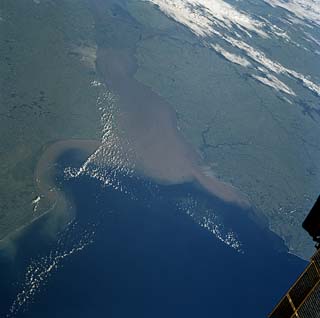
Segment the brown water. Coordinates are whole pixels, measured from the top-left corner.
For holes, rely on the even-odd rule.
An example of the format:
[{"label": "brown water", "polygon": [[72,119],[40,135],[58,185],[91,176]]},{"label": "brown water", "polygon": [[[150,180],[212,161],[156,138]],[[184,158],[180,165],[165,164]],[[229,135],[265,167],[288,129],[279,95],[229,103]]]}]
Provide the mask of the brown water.
[{"label": "brown water", "polygon": [[50,213],[50,222],[46,222],[44,226],[45,233],[54,237],[74,216],[75,212],[73,208],[74,204],[56,184],[57,162],[61,156],[67,151],[72,150],[81,150],[84,159],[89,156],[102,144],[99,141],[93,140],[69,139],[57,141],[46,146],[46,148],[37,164],[34,174],[35,181],[35,185],[38,191],[39,201],[37,208],[39,215],[33,221]]},{"label": "brown water", "polygon": [[188,181],[196,181],[209,192],[223,200],[245,206],[249,205],[247,198],[231,185],[223,182],[214,177],[206,174],[200,157],[185,140],[178,130],[175,113],[169,104],[149,87],[137,81],[134,77],[136,67],[134,55],[134,51],[130,49],[118,49],[99,47],[97,54],[97,68],[106,85],[118,96],[117,102],[120,112],[117,117],[117,124],[128,142],[128,146],[133,154],[135,170],[163,183],[182,183]]},{"label": "brown water", "polygon": [[55,173],[55,167],[56,163],[59,158],[65,151],[75,149],[80,149],[89,156],[91,154],[102,144],[100,142],[93,140],[69,139],[67,140],[63,140],[57,141],[47,146],[40,159],[37,164],[34,175],[36,186],[40,194],[44,194],[48,200],[54,201],[56,198],[56,193],[52,190],[56,187],[53,177]]},{"label": "brown water", "polygon": [[0,251],[5,252],[8,257],[14,258],[16,250],[16,243],[24,232],[33,223],[39,219],[50,213],[50,221],[44,225],[44,230],[48,235],[55,236],[61,228],[63,228],[73,215],[75,211],[73,209],[73,204],[57,186],[55,180],[57,161],[67,150],[81,150],[84,158],[89,156],[101,145],[101,141],[93,140],[69,139],[67,140],[62,140],[46,145],[34,171],[34,181],[38,196],[39,201],[34,204],[34,212],[33,217],[29,222],[22,225],[5,237],[0,240]]}]

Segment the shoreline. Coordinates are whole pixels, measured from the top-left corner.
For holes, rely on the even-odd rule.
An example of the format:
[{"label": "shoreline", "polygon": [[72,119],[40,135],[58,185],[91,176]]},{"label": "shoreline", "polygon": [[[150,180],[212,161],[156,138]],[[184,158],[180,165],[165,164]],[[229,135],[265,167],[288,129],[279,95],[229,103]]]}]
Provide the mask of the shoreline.
[{"label": "shoreline", "polygon": [[252,206],[247,197],[232,185],[220,180],[213,175],[208,175],[202,170],[205,164],[198,153],[188,142],[177,128],[177,121],[176,114],[172,106],[150,88],[137,80],[134,76],[137,67],[133,48],[117,49],[106,47],[98,47],[97,56],[97,69],[101,78],[107,87],[119,97],[117,102],[120,112],[117,124],[124,133],[134,154],[135,167],[137,172],[159,182],[171,184],[179,184],[190,181],[195,181],[209,193],[227,202],[236,204],[243,208],[248,208]]},{"label": "shoreline", "polygon": [[[203,161],[198,153],[188,142],[177,127],[176,113],[171,105],[149,87],[141,83],[134,77],[138,67],[135,57],[135,47],[116,49],[98,45],[96,63],[96,69],[102,82],[119,97],[120,116],[116,118],[116,124],[124,134],[129,143],[129,147],[133,149],[134,155],[131,159],[134,163],[136,173],[151,179],[161,184],[182,184],[186,182],[194,182],[210,194],[228,203],[235,204],[242,208],[251,208],[250,202],[247,197],[231,184],[224,182],[213,175],[207,175],[203,170]],[[16,235],[31,224],[53,210],[60,211],[66,209],[68,203],[63,192],[58,189],[52,179],[52,174],[56,166],[56,160],[67,150],[79,150],[88,155],[94,153],[102,144],[99,140],[85,139],[67,139],[54,141],[44,146],[34,172],[34,184],[39,196],[39,210],[45,211],[40,213],[29,222],[16,229],[1,240],[0,245],[5,241]],[[120,156],[126,157],[125,150]],[[121,140],[125,145],[127,140]],[[95,19],[99,19],[98,13]],[[70,203],[68,209],[72,209]],[[63,213],[59,213],[62,218]]]},{"label": "shoreline", "polygon": [[[56,185],[53,179],[54,171],[56,167],[57,161],[61,155],[67,151],[78,150],[82,151],[88,157],[93,153],[101,146],[101,142],[91,139],[67,139],[52,142],[45,146],[42,154],[36,166],[34,173],[34,181],[38,194],[40,207],[37,208],[43,211],[32,220],[16,229],[5,237],[0,240],[0,250],[6,248],[6,244],[18,238],[20,234],[31,225],[54,211],[58,212],[58,217],[64,214],[66,216],[73,213],[70,199],[66,198],[64,193]],[[143,175],[148,178],[152,179],[160,184],[165,185],[182,184],[186,182],[196,182],[204,190],[222,200],[229,203],[237,204],[241,207],[248,207],[245,201],[237,201],[237,196],[234,196],[237,190],[232,185],[225,183],[210,176],[210,177],[203,174],[197,174],[197,170],[191,178],[173,182],[165,178],[158,176],[152,176],[146,171],[139,169],[136,172]],[[226,190],[229,197],[223,197]],[[210,189],[214,185],[216,189]],[[68,207],[69,213],[65,213]],[[210,183],[206,187],[206,182]],[[41,204],[46,206],[41,208]],[[216,194],[220,191],[220,195]]]},{"label": "shoreline", "polygon": [[71,150],[78,150],[82,151],[88,155],[92,154],[101,144],[99,141],[90,139],[67,139],[53,142],[47,145],[40,158],[35,169],[34,176],[35,187],[37,188],[40,194],[46,194],[49,198],[53,196],[50,191],[52,186],[53,186],[50,173],[48,170],[54,168],[59,157],[65,152]]},{"label": "shoreline", "polygon": [[70,201],[60,189],[56,187],[56,184],[54,183],[53,176],[57,161],[64,152],[71,150],[78,150],[82,151],[88,156],[96,150],[100,146],[100,142],[96,140],[86,139],[67,139],[52,142],[43,147],[44,149],[36,166],[34,173],[34,180],[35,188],[37,192],[39,200],[37,209],[42,210],[40,213],[31,220],[17,228],[2,239],[0,241],[0,251],[8,252],[13,247],[14,243],[19,237],[26,230],[36,222],[47,216],[53,212],[57,212],[53,217],[57,218],[57,219],[53,227],[48,234],[54,235],[56,228],[61,226],[60,221],[64,224],[67,220],[62,220],[73,214],[72,205]]}]

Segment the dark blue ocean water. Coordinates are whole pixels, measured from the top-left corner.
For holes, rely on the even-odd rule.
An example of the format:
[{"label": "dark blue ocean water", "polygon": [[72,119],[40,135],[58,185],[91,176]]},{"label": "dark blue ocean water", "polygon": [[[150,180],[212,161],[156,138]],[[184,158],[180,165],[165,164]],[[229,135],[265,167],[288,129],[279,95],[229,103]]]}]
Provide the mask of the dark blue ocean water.
[{"label": "dark blue ocean water", "polygon": [[[60,186],[74,202],[77,213],[75,226],[66,234],[61,235],[65,250],[69,251],[74,247],[80,246],[79,240],[91,241],[84,249],[59,259],[59,266],[46,277],[30,301],[20,307],[11,317],[35,318],[106,317],[116,318],[133,317],[203,317],[236,318],[266,317],[274,305],[305,266],[305,262],[287,253],[280,239],[247,217],[249,212],[224,203],[202,191],[192,184],[169,186],[161,186],[146,180],[118,175],[121,184],[131,191],[127,194],[111,187],[103,187],[100,182],[87,176],[66,180],[59,177]],[[1,257],[0,317],[5,317],[18,293],[31,287],[23,283],[26,269],[32,258],[41,260],[60,244],[44,235],[42,229],[47,220],[43,219],[32,226],[20,240],[14,263]],[[177,208],[177,201],[190,195],[218,211],[226,224],[234,229],[243,245],[244,253],[239,253],[219,240],[210,232],[202,228],[189,216]],[[60,162],[61,172],[64,165],[75,164],[75,153],[65,154]]]}]

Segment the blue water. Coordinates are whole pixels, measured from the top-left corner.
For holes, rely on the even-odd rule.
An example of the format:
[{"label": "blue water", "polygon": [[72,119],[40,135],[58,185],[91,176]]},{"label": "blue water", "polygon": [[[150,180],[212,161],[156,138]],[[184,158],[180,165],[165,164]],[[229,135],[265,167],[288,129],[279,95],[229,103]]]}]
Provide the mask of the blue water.
[{"label": "blue water", "polygon": [[[76,219],[77,225],[62,238],[69,249],[80,239],[87,227],[89,232],[96,231],[89,244],[82,250],[62,259],[58,267],[45,281],[31,302],[18,309],[12,317],[34,318],[105,317],[119,318],[126,317],[202,317],[237,318],[266,317],[274,305],[305,266],[305,262],[287,253],[281,240],[248,217],[248,212],[209,196],[192,184],[169,186],[161,186],[146,180],[130,177],[118,176],[122,184],[131,190],[129,195],[110,187],[103,187],[100,182],[87,176],[82,176],[68,180],[59,178],[60,185],[74,201],[77,213]],[[12,303],[22,287],[26,268],[30,262],[30,258],[41,258],[57,247],[57,242],[47,239],[42,230],[46,219],[35,224],[20,240],[16,258],[13,263],[3,257],[1,261],[0,317],[5,317]],[[202,228],[189,216],[177,208],[177,200],[190,195],[218,211],[226,224],[234,229],[243,245],[243,253],[239,253],[219,240],[211,233]],[[67,153],[59,165],[75,164],[75,153]]]}]

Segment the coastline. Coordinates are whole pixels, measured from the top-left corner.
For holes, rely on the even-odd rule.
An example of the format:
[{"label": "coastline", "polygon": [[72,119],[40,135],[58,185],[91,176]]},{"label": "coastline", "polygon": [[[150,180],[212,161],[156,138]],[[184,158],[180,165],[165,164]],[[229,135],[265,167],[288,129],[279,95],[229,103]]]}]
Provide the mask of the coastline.
[{"label": "coastline", "polygon": [[129,142],[130,150],[134,153],[135,167],[137,172],[161,183],[170,184],[179,184],[191,181],[197,182],[207,192],[229,203],[233,203],[242,207],[249,208],[251,205],[247,197],[232,185],[216,178],[213,174],[208,176],[203,170],[204,162],[199,154],[187,141],[177,127],[177,121],[176,114],[171,105],[149,87],[135,79],[135,72],[138,67],[135,60],[135,54],[133,48],[117,49],[106,47],[98,47],[97,56],[97,69],[105,85],[119,97],[118,101],[120,113],[117,123]]},{"label": "coastline", "polygon": [[[83,152],[84,156],[88,157],[98,149],[101,144],[98,140],[86,139],[67,139],[52,142],[45,146],[42,154],[36,166],[34,173],[34,179],[35,187],[38,191],[39,205],[36,209],[41,212],[29,222],[16,229],[0,241],[0,250],[5,250],[9,247],[12,247],[12,243],[30,226],[41,219],[50,214],[53,220],[52,224],[47,226],[48,234],[55,235],[57,229],[67,223],[74,214],[72,203],[58,187],[55,183],[54,178],[55,169],[57,165],[57,161],[61,155],[67,151],[77,150]],[[163,185],[168,184],[180,184],[188,181],[192,181],[197,183],[205,190],[212,195],[215,195],[226,202],[234,203],[242,207],[248,207],[246,201],[240,200],[241,194],[231,185],[215,179],[214,177],[199,173],[196,169],[192,171],[193,175],[185,179],[171,181],[158,175],[153,175],[153,173],[140,168],[136,172],[144,175]]]},{"label": "coastline", "polygon": [[22,225],[0,240],[0,251],[12,254],[14,251],[14,243],[31,225],[52,213],[53,224],[47,226],[46,229],[49,235],[54,236],[57,231],[57,229],[67,223],[74,213],[70,199],[66,197],[64,193],[56,185],[54,181],[54,174],[58,159],[65,152],[71,150],[79,150],[83,152],[85,156],[88,156],[96,150],[100,146],[100,142],[96,140],[86,139],[66,139],[52,142],[46,145],[34,171],[34,183],[38,193],[38,197],[37,208],[40,212],[30,221]]},{"label": "coastline", "polygon": [[[234,204],[244,208],[249,208],[250,204],[247,197],[231,184],[224,182],[213,175],[207,175],[203,170],[204,163],[199,154],[188,142],[177,127],[177,121],[176,114],[172,106],[150,88],[137,80],[135,74],[138,67],[135,57],[135,47],[115,49],[98,44],[96,65],[96,69],[102,82],[118,96],[120,115],[116,118],[117,126],[124,132],[125,138],[121,140],[124,152],[119,154],[124,158],[132,149],[134,154],[130,160],[134,161],[135,172],[162,184],[182,184],[186,182],[194,182],[210,194],[226,202]],[[79,150],[88,155],[92,154],[102,143],[91,139],[63,139],[49,143],[45,146],[34,171],[34,183],[38,193],[39,205],[38,212],[30,222],[19,227],[0,241],[0,246],[5,241],[16,236],[31,224],[54,210],[57,218],[63,218],[67,217],[63,211],[68,210],[72,216],[72,203],[68,202],[63,192],[56,186],[52,177],[55,170],[57,159],[67,150]],[[96,14],[96,20],[100,18],[101,11]],[[125,149],[128,140],[130,149]]]}]

